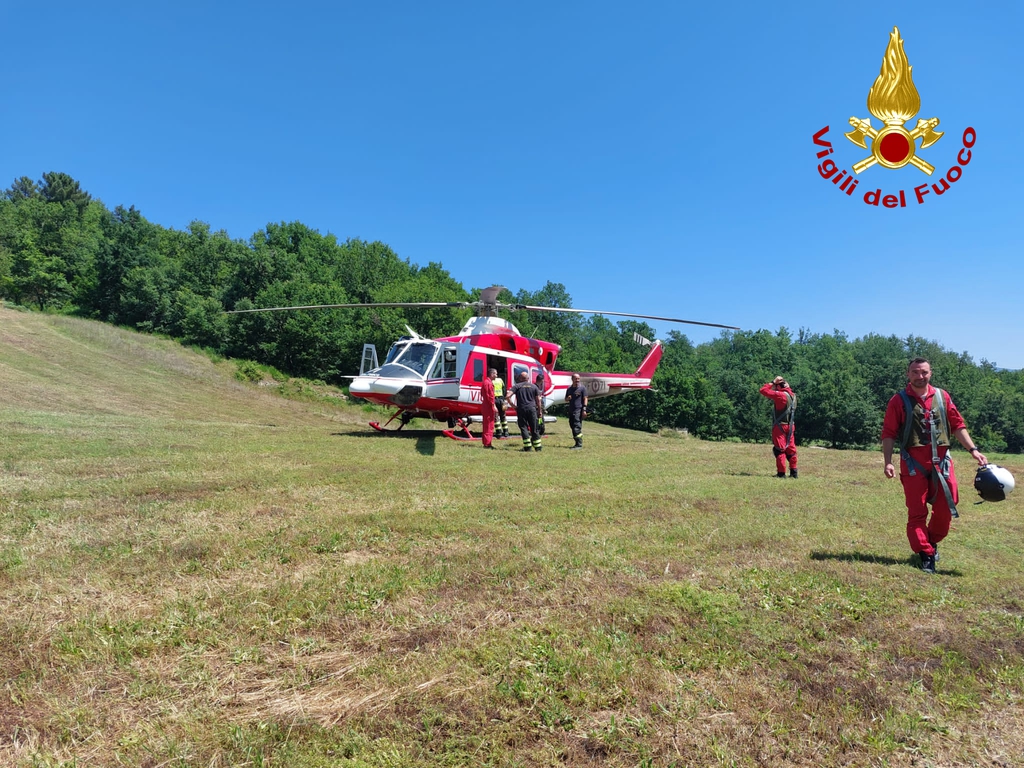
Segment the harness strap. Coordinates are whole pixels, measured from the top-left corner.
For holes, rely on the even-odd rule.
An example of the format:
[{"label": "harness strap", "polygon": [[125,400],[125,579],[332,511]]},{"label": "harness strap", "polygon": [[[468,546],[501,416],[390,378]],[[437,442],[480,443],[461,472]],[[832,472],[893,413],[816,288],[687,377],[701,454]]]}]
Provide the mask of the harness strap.
[{"label": "harness strap", "polygon": [[791,402],[789,410],[789,434],[787,444],[787,448],[792,447],[795,439],[795,418],[796,396],[795,394],[791,396]]}]

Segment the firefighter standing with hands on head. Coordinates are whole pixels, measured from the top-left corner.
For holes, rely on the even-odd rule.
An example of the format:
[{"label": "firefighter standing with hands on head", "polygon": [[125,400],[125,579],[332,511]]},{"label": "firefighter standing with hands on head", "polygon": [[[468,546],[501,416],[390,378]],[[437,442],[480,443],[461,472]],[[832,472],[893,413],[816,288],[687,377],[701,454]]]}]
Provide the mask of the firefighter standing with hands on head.
[{"label": "firefighter standing with hands on head", "polygon": [[781,376],[777,376],[773,381],[762,386],[759,391],[763,395],[773,401],[774,409],[772,432],[773,452],[776,460],[777,478],[785,478],[787,459],[789,464],[790,476],[794,479],[798,477],[797,460],[797,449],[795,443],[795,418],[796,396],[786,380]]},{"label": "firefighter standing with hands on head", "polygon": [[[889,399],[881,433],[885,477],[892,478],[896,475],[892,459],[894,447],[899,446],[901,459],[900,476],[908,512],[907,535],[912,551],[920,555],[922,570],[934,575],[938,558],[937,545],[948,533],[952,517],[957,515],[958,488],[949,450],[952,436],[975,458],[979,466],[987,465],[987,459],[978,449],[966,428],[965,423],[948,393],[931,385],[931,365],[925,358],[914,358],[907,368],[908,386]],[[928,517],[928,503],[932,507],[930,521]]]}]

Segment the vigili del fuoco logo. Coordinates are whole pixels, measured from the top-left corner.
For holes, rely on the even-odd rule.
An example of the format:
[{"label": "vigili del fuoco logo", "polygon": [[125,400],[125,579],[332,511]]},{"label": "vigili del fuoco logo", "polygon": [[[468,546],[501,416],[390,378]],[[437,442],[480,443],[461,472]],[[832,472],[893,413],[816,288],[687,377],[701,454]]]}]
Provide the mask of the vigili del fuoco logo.
[{"label": "vigili del fuoco logo", "polygon": [[[971,149],[977,140],[974,128],[968,126],[962,133],[962,143],[954,162],[945,173],[935,179],[935,166],[918,153],[933,147],[945,134],[936,130],[940,122],[939,118],[918,119],[916,126],[908,130],[908,124],[921,108],[921,100],[912,78],[912,67],[909,63],[898,28],[894,27],[882,63],[880,72],[869,91],[867,99],[868,112],[883,123],[877,129],[869,118],[850,117],[849,123],[854,129],[844,134],[849,141],[866,150],[870,139],[870,155],[854,163],[851,171],[841,170],[830,156],[834,152],[832,143],[825,138],[830,130],[827,125],[812,136],[814,144],[824,148],[817,152],[819,174],[851,198],[861,181],[860,173],[875,177],[864,186],[875,188],[864,190],[861,198],[865,204],[889,208],[906,207],[908,199],[919,204],[945,194],[960,179],[971,159]],[[898,169],[911,165],[933,179],[914,187],[909,195],[905,189],[887,193],[882,188],[884,169]],[[931,151],[932,160],[938,154]]]}]

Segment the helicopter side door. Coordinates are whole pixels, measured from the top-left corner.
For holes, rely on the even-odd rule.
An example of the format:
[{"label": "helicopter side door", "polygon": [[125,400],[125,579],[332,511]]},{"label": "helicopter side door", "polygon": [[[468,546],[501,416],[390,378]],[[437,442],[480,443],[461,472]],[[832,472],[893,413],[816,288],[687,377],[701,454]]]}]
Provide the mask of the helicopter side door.
[{"label": "helicopter side door", "polygon": [[470,351],[467,357],[467,363],[462,367],[459,400],[468,403],[480,403],[482,399],[482,383],[487,374],[487,360],[485,354],[479,351]]},{"label": "helicopter side door", "polygon": [[463,345],[446,343],[441,345],[441,349],[427,377],[425,395],[432,398],[445,399],[458,399],[460,394],[459,379],[460,372],[464,369],[468,356],[465,349],[460,349]]},{"label": "helicopter side door", "polygon": [[[536,366],[514,361],[510,361],[511,374],[510,379],[511,383],[507,385],[509,389],[516,383],[518,383],[521,374],[526,373],[529,381],[535,382],[538,374],[542,369]],[[549,382],[545,381],[545,389],[549,389]]]}]

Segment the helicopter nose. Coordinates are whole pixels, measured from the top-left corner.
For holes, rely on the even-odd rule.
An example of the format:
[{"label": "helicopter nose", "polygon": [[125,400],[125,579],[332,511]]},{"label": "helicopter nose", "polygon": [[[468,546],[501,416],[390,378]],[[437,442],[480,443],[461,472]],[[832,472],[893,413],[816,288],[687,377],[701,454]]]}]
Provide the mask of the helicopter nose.
[{"label": "helicopter nose", "polygon": [[349,388],[350,394],[359,397],[373,396],[384,397],[399,405],[407,405],[411,404],[422,395],[423,387],[415,385],[410,385],[407,379],[397,379],[382,377],[360,377],[354,379]]},{"label": "helicopter nose", "polygon": [[349,389],[351,394],[364,395],[368,394],[389,396],[395,394],[408,384],[409,381],[379,377],[357,377],[352,382]]},{"label": "helicopter nose", "polygon": [[356,395],[364,395],[374,393],[373,380],[368,377],[355,377],[349,387],[350,393]]}]

